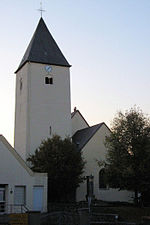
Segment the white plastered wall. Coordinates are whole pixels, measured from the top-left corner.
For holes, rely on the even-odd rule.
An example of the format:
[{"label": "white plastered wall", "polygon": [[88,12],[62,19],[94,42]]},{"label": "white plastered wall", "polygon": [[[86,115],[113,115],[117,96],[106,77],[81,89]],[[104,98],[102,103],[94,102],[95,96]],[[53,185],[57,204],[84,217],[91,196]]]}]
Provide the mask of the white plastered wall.
[{"label": "white plastered wall", "polygon": [[35,173],[30,170],[25,163],[17,153],[9,144],[3,136],[0,136],[0,172],[1,170],[0,177],[0,184],[3,184],[7,186],[6,195],[6,204],[10,205],[12,204],[13,206],[14,202],[14,192],[15,186],[25,186],[26,190],[26,205],[29,210],[33,210],[33,187],[36,186],[41,186],[44,188],[43,199],[43,207],[42,211],[45,212],[47,211],[47,174],[43,173]]},{"label": "white plastered wall", "polygon": [[72,136],[79,130],[86,128],[89,126],[85,120],[81,115],[78,110],[76,111],[75,111],[73,116],[72,117],[71,122],[72,120]]},{"label": "white plastered wall", "polygon": [[[16,116],[15,139],[15,148],[21,155],[25,159],[30,155],[28,154],[33,154],[35,150],[40,144],[42,140],[52,136],[53,134],[57,134],[64,138],[67,136],[71,136],[71,113],[70,90],[70,73],[68,67],[56,66],[51,65],[53,71],[48,75],[45,69],[45,65],[37,63],[26,63],[17,74],[16,99]],[[45,76],[53,76],[53,85],[45,84]],[[19,80],[18,82],[20,76],[23,76],[23,83],[22,94],[20,91],[19,84]],[[23,111],[19,111],[19,105],[20,101],[24,106],[22,110]],[[51,128],[51,135],[50,132],[50,126]]]},{"label": "white plastered wall", "polygon": [[[26,158],[27,140],[27,132],[28,106],[28,64],[25,64],[22,68],[16,75],[16,91],[15,114],[15,138],[14,147],[19,153],[22,157],[24,159]],[[22,89],[20,89],[20,82],[22,79]]]},{"label": "white plastered wall", "polygon": [[[112,188],[106,189],[99,189],[99,173],[100,169],[96,161],[97,160],[103,160],[105,159],[106,149],[105,144],[104,146],[105,137],[111,133],[105,124],[102,125],[102,126],[95,134],[85,146],[82,150],[83,154],[83,157],[86,161],[85,174],[83,175],[88,176],[92,174],[94,177],[94,192],[95,198],[99,200],[110,201],[119,201],[132,202],[133,200],[133,193],[128,191],[120,191],[116,189],[110,189]],[[85,182],[81,184],[79,188],[77,190],[77,201],[85,200],[85,197],[87,192],[87,188],[86,181]]]}]

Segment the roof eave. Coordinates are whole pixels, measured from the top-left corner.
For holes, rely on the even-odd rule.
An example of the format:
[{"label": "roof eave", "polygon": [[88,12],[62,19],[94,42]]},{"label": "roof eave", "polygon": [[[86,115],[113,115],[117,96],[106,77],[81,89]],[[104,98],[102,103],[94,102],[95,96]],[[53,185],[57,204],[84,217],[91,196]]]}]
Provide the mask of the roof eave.
[{"label": "roof eave", "polygon": [[[107,125],[103,122],[99,124],[101,126],[97,127],[97,129],[95,131],[88,139],[83,145],[84,146],[82,146],[77,150],[81,151],[92,138],[103,125]],[[95,125],[94,124],[94,126],[95,126]],[[89,128],[90,128],[90,127],[89,126]],[[86,128],[85,127],[85,129],[86,129]],[[78,131],[77,130],[77,132],[78,132]]]},{"label": "roof eave", "polygon": [[38,61],[40,62],[34,61],[30,60],[32,61],[28,60],[26,60],[14,73],[16,74],[27,62],[34,63],[38,63],[46,65],[52,65],[56,66],[69,67],[69,69],[72,65],[67,64],[69,65],[63,65],[55,63],[51,63],[47,62],[43,63],[45,62],[42,62]]}]

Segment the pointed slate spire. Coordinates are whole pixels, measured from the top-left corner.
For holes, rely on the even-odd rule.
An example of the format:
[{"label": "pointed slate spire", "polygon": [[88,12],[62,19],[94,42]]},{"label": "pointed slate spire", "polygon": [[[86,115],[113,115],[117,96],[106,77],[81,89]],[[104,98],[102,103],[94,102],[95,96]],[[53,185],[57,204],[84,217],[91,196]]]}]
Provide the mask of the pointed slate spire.
[{"label": "pointed slate spire", "polygon": [[20,64],[16,72],[17,73],[22,67],[26,62],[32,62],[46,64],[63,66],[70,67],[69,63],[67,61],[59,48],[57,44],[50,33],[43,19],[41,18],[34,34],[28,47]]}]

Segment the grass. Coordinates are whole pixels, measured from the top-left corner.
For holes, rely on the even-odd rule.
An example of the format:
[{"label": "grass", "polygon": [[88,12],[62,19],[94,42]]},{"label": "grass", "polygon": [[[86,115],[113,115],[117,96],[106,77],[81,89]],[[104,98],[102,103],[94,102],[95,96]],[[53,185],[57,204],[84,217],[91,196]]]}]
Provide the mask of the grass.
[{"label": "grass", "polygon": [[[117,203],[111,203],[99,201],[97,205],[93,205],[92,208],[92,212],[99,213],[114,214],[118,214],[119,216],[119,220],[127,222],[130,222],[141,223],[143,215],[144,216],[149,216],[150,218],[150,207],[135,207],[135,206],[131,204]],[[71,204],[67,203],[59,204],[52,203],[54,204],[50,204],[49,210],[50,212],[55,211],[73,211],[74,213],[75,208],[87,208],[87,202],[82,202],[79,204]]]},{"label": "grass", "polygon": [[132,206],[113,206],[115,207],[111,206],[113,207],[98,207],[94,208],[94,212],[101,213],[107,213],[118,214],[121,221],[132,222],[140,223],[142,221],[142,217],[145,216],[150,216],[150,207],[146,207],[140,208]]}]

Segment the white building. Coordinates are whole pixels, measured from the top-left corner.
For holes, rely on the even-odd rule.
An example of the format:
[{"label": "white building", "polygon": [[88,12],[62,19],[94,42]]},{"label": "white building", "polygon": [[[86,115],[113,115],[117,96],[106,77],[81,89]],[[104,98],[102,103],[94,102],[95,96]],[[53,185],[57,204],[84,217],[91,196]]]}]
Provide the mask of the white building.
[{"label": "white building", "polygon": [[0,137],[0,168],[2,172],[0,175],[0,201],[8,205],[17,203],[26,205],[31,210],[39,210],[46,211],[47,205],[47,174],[34,173],[29,169],[24,160],[28,158],[29,154],[33,154],[43,139],[50,137],[54,134],[58,134],[63,138],[70,135],[78,150],[82,151],[84,159],[87,161],[84,175],[88,179],[77,189],[77,201],[85,200],[88,193],[88,184],[90,175],[94,176],[92,188],[95,198],[108,201],[131,201],[132,193],[125,191],[119,191],[115,189],[110,189],[103,184],[102,176],[102,172],[98,166],[96,160],[105,159],[105,155],[106,149],[104,144],[105,136],[110,134],[110,131],[104,122],[91,127],[89,125],[79,111],[75,109],[71,115],[70,86],[70,65],[65,58],[46,26],[43,19],[41,18],[31,41],[16,72],[16,100],[15,123],[15,150],[10,146],[3,136]]},{"label": "white building", "polygon": [[[41,18],[31,41],[19,66],[16,72],[16,106],[15,129],[15,148],[24,159],[28,158],[29,154],[33,154],[35,150],[40,144],[42,140],[52,136],[54,134],[58,134],[63,138],[68,135],[71,136],[78,149],[83,152],[84,159],[87,161],[84,175],[88,177],[92,174],[94,177],[93,185],[95,198],[98,199],[110,201],[128,201],[132,200],[132,193],[125,191],[119,191],[115,189],[110,189],[101,184],[102,180],[102,175],[100,169],[97,164],[96,160],[105,159],[105,155],[106,149],[104,144],[105,136],[110,134],[110,129],[103,123],[90,127],[79,111],[75,109],[71,116],[70,89],[70,73],[69,71],[70,65],[65,58],[56,43],[45,24],[44,20]],[[87,184],[88,180],[86,180],[77,191],[77,201],[84,200],[88,192]]]},{"label": "white building", "polygon": [[105,123],[101,123],[90,127],[82,115],[79,111],[75,109],[75,110],[72,114],[73,136],[73,141],[76,145],[79,151],[82,151],[83,157],[85,159],[86,163],[84,176],[86,177],[85,181],[83,182],[77,190],[77,194],[76,197],[77,201],[85,200],[89,191],[89,185],[90,176],[92,175],[93,176],[93,180],[91,184],[92,186],[94,198],[99,200],[108,201],[113,201],[132,202],[133,200],[133,193],[125,190],[120,191],[117,189],[108,188],[110,187],[104,182],[103,177],[103,172],[104,170],[98,166],[97,160],[104,160],[106,156],[106,148],[104,143],[105,141],[105,137],[109,135],[111,131],[110,130]]},{"label": "white building", "polygon": [[25,162],[15,150],[11,146],[4,137],[0,135],[0,188],[0,212],[6,212],[10,213],[17,212],[23,212],[29,210],[35,210],[45,212],[47,211],[47,174],[43,173],[35,173],[27,166]]}]

